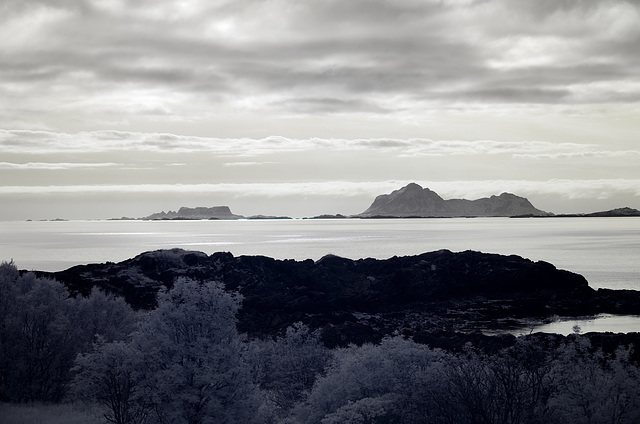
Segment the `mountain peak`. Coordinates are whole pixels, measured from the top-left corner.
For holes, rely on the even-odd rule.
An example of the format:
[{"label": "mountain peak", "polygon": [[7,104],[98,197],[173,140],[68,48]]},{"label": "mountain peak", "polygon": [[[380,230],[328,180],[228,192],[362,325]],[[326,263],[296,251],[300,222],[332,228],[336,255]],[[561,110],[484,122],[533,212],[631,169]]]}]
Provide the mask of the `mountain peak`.
[{"label": "mountain peak", "polygon": [[401,190],[410,191],[419,190],[423,190],[423,189],[419,184],[415,183],[412,182],[405,186],[406,187],[401,188]]},{"label": "mountain peak", "polygon": [[442,214],[447,212],[443,199],[436,193],[415,183],[411,183],[389,194],[377,196],[373,203],[361,216],[424,216],[419,213],[427,213],[429,217],[438,214]]}]

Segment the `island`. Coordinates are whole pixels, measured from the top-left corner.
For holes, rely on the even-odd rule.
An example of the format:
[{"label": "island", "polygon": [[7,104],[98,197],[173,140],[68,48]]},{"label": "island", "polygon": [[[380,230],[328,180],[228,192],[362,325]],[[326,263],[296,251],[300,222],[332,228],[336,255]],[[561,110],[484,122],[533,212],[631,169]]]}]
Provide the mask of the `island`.
[{"label": "island", "polygon": [[[474,200],[460,199],[444,199],[435,192],[416,183],[411,183],[388,194],[378,195],[370,206],[362,213],[353,215],[337,214],[322,214],[303,219],[361,219],[384,218],[440,218],[479,217],[510,217],[515,218],[548,217],[640,217],[640,210],[628,207],[623,207],[610,210],[590,213],[556,214],[538,209],[526,198],[510,193],[504,193]],[[229,206],[200,207],[180,207],[177,211],[159,212],[137,219],[142,220],[236,220],[240,219],[259,220],[288,220],[294,218],[284,215],[269,215],[257,214],[246,217],[232,212]],[[123,217],[113,219],[124,220],[132,220],[136,218]]]},{"label": "island", "polygon": [[627,207],[623,207],[610,210],[589,213],[569,214],[562,214],[554,215],[557,217],[640,217],[640,210],[632,208]]},{"label": "island", "polygon": [[509,193],[503,193],[499,195],[475,200],[459,199],[453,199],[445,200],[435,192],[427,188],[423,188],[415,183],[411,183],[406,186],[387,194],[377,196],[369,208],[357,216],[363,218],[385,217],[390,218],[427,217],[500,217],[523,216],[552,216],[553,214],[535,208],[528,199]]},{"label": "island", "polygon": [[185,207],[181,207],[177,212],[175,211],[163,212],[155,213],[140,219],[145,220],[200,220],[215,219],[232,220],[245,218],[245,216],[233,214],[228,206],[216,206],[212,207],[197,207],[193,208]]}]

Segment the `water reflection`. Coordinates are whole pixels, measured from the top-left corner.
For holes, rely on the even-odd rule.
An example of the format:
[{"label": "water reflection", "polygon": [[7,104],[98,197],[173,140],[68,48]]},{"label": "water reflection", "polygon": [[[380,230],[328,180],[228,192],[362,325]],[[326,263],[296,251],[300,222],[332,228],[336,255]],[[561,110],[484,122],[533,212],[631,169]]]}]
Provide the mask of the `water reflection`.
[{"label": "water reflection", "polygon": [[530,327],[508,330],[507,332],[516,336],[540,332],[567,335],[577,332],[583,333],[596,332],[606,332],[621,333],[640,332],[640,316],[636,315],[622,315],[600,314],[595,316],[575,318],[567,317],[559,317],[555,321],[543,324],[534,325]]}]

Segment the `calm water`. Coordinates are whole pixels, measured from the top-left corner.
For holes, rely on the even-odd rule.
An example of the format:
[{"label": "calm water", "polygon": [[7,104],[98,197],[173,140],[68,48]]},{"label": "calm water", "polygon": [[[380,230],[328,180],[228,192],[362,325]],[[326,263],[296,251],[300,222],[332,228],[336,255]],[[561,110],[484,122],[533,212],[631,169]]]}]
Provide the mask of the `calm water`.
[{"label": "calm water", "polygon": [[[640,316],[619,316],[607,314],[603,314],[592,317],[578,319],[572,318],[560,318],[553,322],[533,327],[533,332],[537,332],[554,333],[566,335],[573,333],[575,326],[579,326],[578,330],[582,333],[596,332],[619,331],[623,332],[634,331],[640,331]],[[524,328],[513,332],[516,336],[530,333],[531,329]]]},{"label": "calm water", "polygon": [[[20,269],[57,271],[79,264],[123,261],[145,251],[178,247],[206,252],[228,251],[236,255],[263,255],[281,259],[317,259],[329,253],[355,259],[369,257],[384,259],[392,256],[412,255],[440,249],[459,251],[470,249],[491,253],[514,254],[534,260],[544,260],[558,267],[584,275],[593,288],[640,289],[640,217],[618,218],[563,218],[529,219],[489,218],[375,220],[281,220],[205,221],[78,221],[56,222],[0,222],[0,261],[14,260]],[[609,316],[610,330],[640,331],[640,318],[631,321],[619,322]],[[575,323],[559,321],[556,327],[540,329],[544,331],[570,333]],[[579,324],[584,332],[591,330],[596,323],[586,322]],[[593,322],[601,324],[606,321],[600,317]]]},{"label": "calm water", "polygon": [[14,260],[19,268],[55,271],[79,264],[122,261],[145,251],[178,247],[206,252],[228,251],[236,255],[264,255],[281,259],[317,259],[329,253],[355,259],[367,257],[386,258],[396,255],[411,255],[442,249],[461,251],[469,249],[502,254],[515,254],[534,260],[545,260],[557,266],[584,275],[592,287],[640,289],[640,217],[618,218],[558,218],[536,219],[483,218],[465,219],[335,220],[281,220],[207,221],[78,221],[56,222],[0,222],[0,260]]}]

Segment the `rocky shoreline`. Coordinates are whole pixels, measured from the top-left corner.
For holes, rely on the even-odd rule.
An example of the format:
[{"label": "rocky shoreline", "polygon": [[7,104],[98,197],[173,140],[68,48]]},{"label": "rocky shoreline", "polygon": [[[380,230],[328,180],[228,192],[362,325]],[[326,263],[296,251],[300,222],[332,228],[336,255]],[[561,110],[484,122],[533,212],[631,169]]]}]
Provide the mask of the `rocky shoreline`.
[{"label": "rocky shoreline", "polygon": [[88,294],[94,286],[122,296],[134,307],[140,309],[154,309],[158,291],[172,286],[178,278],[223,282],[228,290],[238,290],[244,298],[239,317],[239,329],[253,336],[276,334],[298,321],[322,331],[326,343],[333,346],[378,341],[387,335],[398,334],[414,337],[444,331],[470,334],[477,331],[478,326],[495,327],[526,325],[547,320],[554,316],[588,316],[602,313],[640,315],[640,291],[593,289],[582,276],[541,261],[536,262],[513,255],[507,256],[470,251],[458,252],[443,250],[412,256],[355,260],[329,255],[315,261],[278,260],[262,256],[237,256],[223,252],[208,255],[201,252],[172,249],[144,253],[123,262],[83,265],[55,273],[37,272],[40,276],[52,277],[66,285],[72,294]]}]

